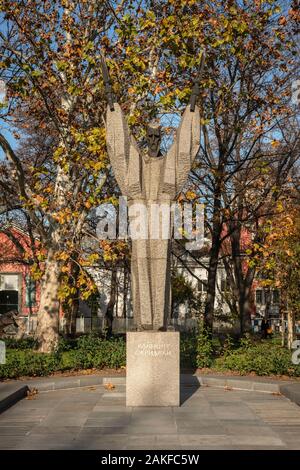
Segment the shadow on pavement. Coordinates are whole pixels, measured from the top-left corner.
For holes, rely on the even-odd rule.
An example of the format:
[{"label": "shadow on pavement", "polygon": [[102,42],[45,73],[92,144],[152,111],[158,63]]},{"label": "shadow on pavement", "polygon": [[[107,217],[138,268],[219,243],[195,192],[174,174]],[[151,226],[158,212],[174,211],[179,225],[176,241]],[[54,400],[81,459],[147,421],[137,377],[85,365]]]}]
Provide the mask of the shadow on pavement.
[{"label": "shadow on pavement", "polygon": [[180,378],[180,405],[181,405],[186,401],[194,394],[195,394],[200,387],[200,384],[197,377],[194,376],[192,371],[189,373],[183,373]]}]

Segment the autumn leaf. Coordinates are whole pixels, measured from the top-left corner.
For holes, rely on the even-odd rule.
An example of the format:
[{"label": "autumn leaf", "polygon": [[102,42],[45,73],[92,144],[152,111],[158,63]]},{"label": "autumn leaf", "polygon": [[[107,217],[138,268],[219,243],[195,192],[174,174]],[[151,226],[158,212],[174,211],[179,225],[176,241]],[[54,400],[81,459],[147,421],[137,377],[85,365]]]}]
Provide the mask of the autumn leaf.
[{"label": "autumn leaf", "polygon": [[115,389],[115,385],[111,383],[106,383],[104,387],[105,389],[111,391]]}]

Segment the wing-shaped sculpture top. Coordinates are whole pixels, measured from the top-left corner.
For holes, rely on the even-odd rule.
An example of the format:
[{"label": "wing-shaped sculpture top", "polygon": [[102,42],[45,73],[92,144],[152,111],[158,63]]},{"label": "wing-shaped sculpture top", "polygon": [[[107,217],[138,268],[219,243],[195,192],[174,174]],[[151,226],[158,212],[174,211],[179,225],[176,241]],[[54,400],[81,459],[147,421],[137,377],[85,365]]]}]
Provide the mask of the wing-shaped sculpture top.
[{"label": "wing-shaped sculpture top", "polygon": [[[134,138],[130,133],[128,126],[119,105],[115,103],[113,112],[107,107],[107,145],[110,159],[114,173],[122,194],[134,199],[139,197],[143,191],[142,163],[137,144]],[[176,134],[175,140],[164,159],[164,168],[162,182],[161,193],[167,193],[172,200],[182,189],[187,180],[190,169],[199,149],[200,139],[200,116],[199,109],[196,105],[194,113],[190,111],[190,105],[188,105],[182,117],[181,122]]]},{"label": "wing-shaped sculpture top", "polygon": [[182,117],[181,122],[177,130],[174,142],[167,153],[164,176],[164,192],[169,193],[172,199],[182,190],[187,180],[189,172],[199,149],[200,143],[200,115],[198,106],[195,106],[195,112],[190,112],[190,105],[188,105]]},{"label": "wing-shaped sculpture top", "polygon": [[136,195],[140,192],[140,161],[138,148],[134,138],[130,133],[128,126],[122,112],[121,108],[118,103],[114,103],[114,111],[111,111],[107,106],[106,135],[107,145],[110,161],[118,184],[123,195],[134,197]]}]

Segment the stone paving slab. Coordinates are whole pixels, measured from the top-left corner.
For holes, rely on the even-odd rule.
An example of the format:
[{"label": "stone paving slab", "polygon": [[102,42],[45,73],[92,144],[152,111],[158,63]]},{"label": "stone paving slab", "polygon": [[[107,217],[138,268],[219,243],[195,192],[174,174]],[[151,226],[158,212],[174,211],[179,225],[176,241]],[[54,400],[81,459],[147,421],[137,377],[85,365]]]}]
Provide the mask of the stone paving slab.
[{"label": "stone paving slab", "polygon": [[[57,390],[64,390],[111,384],[118,387],[118,392],[114,397],[120,399],[119,403],[115,400],[114,405],[123,405],[122,400],[125,400],[125,390],[126,378],[124,372],[117,376],[106,377],[103,375],[95,374],[79,376],[61,377],[57,376],[44,378],[31,378],[24,380],[19,380],[8,382],[0,382],[0,413],[24,397],[29,389],[37,388],[40,392],[45,392]],[[200,387],[209,387],[220,388],[228,390],[250,390],[276,394],[281,393],[296,403],[300,405],[300,382],[294,383],[289,381],[285,382],[278,380],[263,377],[235,376],[228,376],[189,374],[184,373],[180,375],[181,389],[181,404],[183,405],[186,400],[191,394],[191,390],[195,391]],[[110,398],[110,392],[104,389],[103,394],[103,398]]]},{"label": "stone paving slab", "polygon": [[117,384],[110,393],[101,385],[90,388],[65,389],[39,393],[32,400],[24,399],[5,411],[0,416],[0,449],[102,449],[106,450],[123,449],[174,450],[194,449],[300,449],[300,408],[285,397],[253,391],[231,390],[209,387],[183,387],[185,401],[180,408],[125,408],[125,399],[119,399],[119,394],[123,392],[124,384]]}]

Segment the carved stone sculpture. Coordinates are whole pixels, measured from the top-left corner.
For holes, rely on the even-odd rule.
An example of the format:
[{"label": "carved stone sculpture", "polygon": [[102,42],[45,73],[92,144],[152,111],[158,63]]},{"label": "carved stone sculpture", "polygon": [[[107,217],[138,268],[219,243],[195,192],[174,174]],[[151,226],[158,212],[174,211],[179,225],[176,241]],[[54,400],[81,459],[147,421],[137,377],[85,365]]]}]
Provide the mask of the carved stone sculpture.
[{"label": "carved stone sculpture", "polygon": [[[108,101],[106,124],[106,134],[108,153],[115,177],[122,193],[128,200],[128,205],[140,203],[145,206],[149,215],[152,204],[166,204],[170,206],[186,182],[193,162],[198,152],[200,141],[200,116],[199,109],[195,102],[195,97],[199,92],[199,88],[196,83],[193,89],[191,100],[183,115],[173,144],[165,156],[160,151],[161,131],[160,127],[150,125],[147,129],[148,152],[144,152],[140,150],[134,138],[130,132],[120,106],[113,98],[107,82],[106,90],[109,96]],[[147,330],[162,331],[166,330],[171,303],[170,239],[151,239],[151,233],[146,239],[132,239],[131,273],[133,312],[138,331]]]}]

